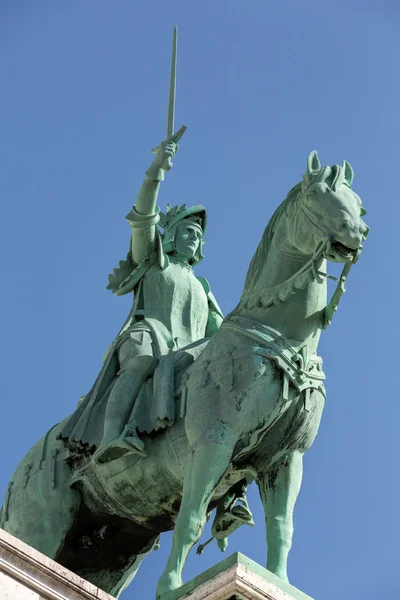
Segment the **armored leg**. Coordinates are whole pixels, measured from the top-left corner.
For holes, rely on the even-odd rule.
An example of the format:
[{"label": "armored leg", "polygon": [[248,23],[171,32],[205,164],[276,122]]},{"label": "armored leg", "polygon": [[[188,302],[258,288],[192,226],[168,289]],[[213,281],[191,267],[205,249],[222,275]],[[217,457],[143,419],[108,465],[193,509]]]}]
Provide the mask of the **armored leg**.
[{"label": "armored leg", "polygon": [[127,424],[137,395],[143,383],[153,372],[157,363],[152,354],[151,334],[147,331],[140,329],[133,329],[130,333],[128,339],[122,344],[118,354],[119,362],[121,367],[108,400],[105,418],[103,439],[98,449],[94,455],[94,460],[101,463],[116,459],[128,452],[143,452],[143,443],[138,437],[136,432],[128,429]]}]

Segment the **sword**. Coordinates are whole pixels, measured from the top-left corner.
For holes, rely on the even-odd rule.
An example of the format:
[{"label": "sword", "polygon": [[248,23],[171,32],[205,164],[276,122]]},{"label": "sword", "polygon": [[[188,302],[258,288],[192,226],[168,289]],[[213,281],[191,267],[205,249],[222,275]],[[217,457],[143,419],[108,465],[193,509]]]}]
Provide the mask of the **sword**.
[{"label": "sword", "polygon": [[[187,129],[187,126],[183,125],[174,133],[175,106],[176,96],[176,78],[177,56],[177,27],[175,24],[173,32],[172,55],[170,76],[169,97],[168,102],[167,125],[167,131],[166,140],[171,140],[177,144]],[[164,170],[169,171],[172,167],[172,162],[169,156],[164,162],[162,166]],[[161,144],[158,145],[158,146],[152,149],[152,153],[157,153]]]}]

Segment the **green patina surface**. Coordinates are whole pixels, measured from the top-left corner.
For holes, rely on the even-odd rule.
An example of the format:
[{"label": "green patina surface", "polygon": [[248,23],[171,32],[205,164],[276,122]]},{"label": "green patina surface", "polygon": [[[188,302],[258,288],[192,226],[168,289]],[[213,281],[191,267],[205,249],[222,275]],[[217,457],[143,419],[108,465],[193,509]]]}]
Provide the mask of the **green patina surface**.
[{"label": "green patina surface", "polygon": [[[246,499],[246,482],[256,476],[266,519],[269,577],[286,586],[288,557],[293,537],[293,512],[302,481],[303,457],[317,435],[325,400],[324,375],[317,347],[322,331],[329,325],[338,306],[350,269],[357,261],[368,230],[362,218],[365,213],[360,197],[352,190],[353,170],[345,160],[342,165],[322,166],[316,151],[310,152],[302,180],[290,190],[269,221],[249,267],[241,298],[231,314],[224,319],[207,281],[194,275],[195,266],[203,259],[202,246],[207,224],[204,206],[169,206],[163,213],[158,206],[158,193],[166,172],[170,172],[185,126],[173,134],[176,62],[176,35],[175,31],[166,140],[159,144],[127,218],[131,234],[128,254],[109,278],[109,289],[117,296],[132,293],[132,310],[108,351],[95,383],[68,418],[51,429],[27,454],[12,477],[0,518],[1,527],[116,597],[131,582],[143,558],[154,548],[161,532],[174,529],[172,552],[158,586],[157,598],[180,587],[188,553],[200,537],[208,516],[216,508],[213,535],[222,551],[227,548],[227,536],[240,524],[252,522]],[[327,301],[327,261],[343,263],[343,271],[331,300]],[[226,242],[226,233],[221,222],[221,244]],[[227,198],[226,210],[233,209]],[[249,199],[239,209],[246,210]],[[250,561],[252,569],[261,569]]]},{"label": "green patina surface", "polygon": [[236,552],[219,563],[191,580],[175,591],[166,593],[163,597],[163,600],[177,600],[188,595],[200,586],[205,584],[235,565],[240,565],[247,569],[250,573],[256,574],[274,585],[281,590],[292,596],[296,600],[312,600],[312,598],[299,590],[287,582],[284,581],[254,561],[239,552]]}]

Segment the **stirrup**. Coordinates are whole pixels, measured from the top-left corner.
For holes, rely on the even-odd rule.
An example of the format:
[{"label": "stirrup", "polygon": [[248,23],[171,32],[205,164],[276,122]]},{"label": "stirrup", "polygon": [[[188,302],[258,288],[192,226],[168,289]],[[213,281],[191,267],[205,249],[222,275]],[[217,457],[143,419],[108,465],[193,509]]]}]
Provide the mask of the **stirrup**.
[{"label": "stirrup", "polygon": [[107,463],[122,457],[127,454],[138,454],[143,457],[145,457],[144,446],[143,442],[139,438],[130,436],[126,438],[121,437],[113,440],[104,446],[99,448],[93,455],[92,459],[94,463],[99,465]]}]

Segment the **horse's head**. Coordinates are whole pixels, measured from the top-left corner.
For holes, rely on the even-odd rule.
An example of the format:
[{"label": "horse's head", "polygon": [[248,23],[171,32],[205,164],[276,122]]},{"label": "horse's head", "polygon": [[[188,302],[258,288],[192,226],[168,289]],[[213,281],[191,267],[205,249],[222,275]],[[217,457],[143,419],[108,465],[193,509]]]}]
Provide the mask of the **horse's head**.
[{"label": "horse's head", "polygon": [[311,254],[315,248],[315,241],[329,241],[325,257],[329,260],[336,262],[350,261],[360,247],[362,241],[366,239],[369,229],[361,218],[366,212],[359,197],[351,188],[354,175],[353,170],[349,163],[344,160],[342,166],[321,167],[317,152],[313,151],[309,155],[307,163],[307,169],[302,182],[302,192],[299,197],[298,204],[298,213],[306,229],[314,235],[302,237],[296,240],[299,249],[307,254]]}]

